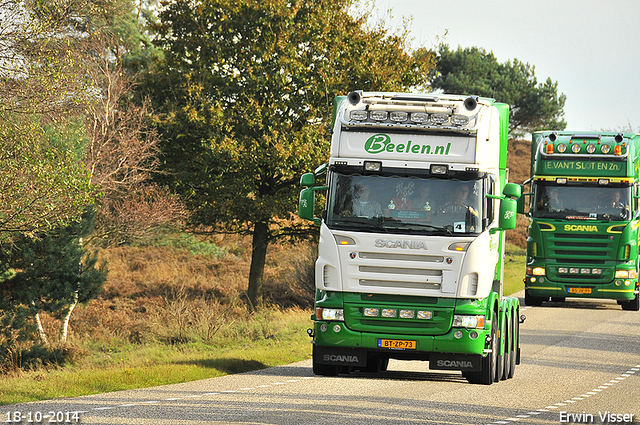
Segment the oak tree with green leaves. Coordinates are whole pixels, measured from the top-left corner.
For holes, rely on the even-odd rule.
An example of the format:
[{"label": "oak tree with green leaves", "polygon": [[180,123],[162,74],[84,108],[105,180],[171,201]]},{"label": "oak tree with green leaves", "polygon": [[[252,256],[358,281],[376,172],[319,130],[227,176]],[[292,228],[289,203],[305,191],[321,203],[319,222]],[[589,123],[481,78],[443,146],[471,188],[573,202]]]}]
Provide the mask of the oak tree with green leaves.
[{"label": "oak tree with green leaves", "polygon": [[215,226],[216,230],[253,234],[252,257],[247,296],[255,309],[262,303],[262,279],[268,244],[278,239],[308,235],[308,226],[295,221],[300,175],[322,164],[329,156],[329,136],[327,129],[330,122],[333,97],[355,89],[400,91],[425,84],[430,65],[429,56],[409,53],[406,32],[390,34],[383,26],[368,26],[368,12],[354,12],[357,3],[352,0],[177,0],[166,3],[160,14],[159,36],[156,43],[164,50],[164,59],[153,66],[145,76],[140,95],[151,96],[162,140],[160,147],[165,174],[159,178],[183,196],[193,213],[194,224]]},{"label": "oak tree with green leaves", "polygon": [[549,78],[543,83],[538,83],[535,73],[535,66],[515,60],[499,63],[493,53],[477,47],[452,49],[443,43],[439,48],[436,57],[437,66],[431,73],[429,81],[434,89],[440,89],[448,93],[454,93],[476,95],[493,98],[510,105],[509,133],[516,136],[542,129],[551,129],[562,130],[567,126],[563,118],[566,96],[558,91],[558,84]]}]

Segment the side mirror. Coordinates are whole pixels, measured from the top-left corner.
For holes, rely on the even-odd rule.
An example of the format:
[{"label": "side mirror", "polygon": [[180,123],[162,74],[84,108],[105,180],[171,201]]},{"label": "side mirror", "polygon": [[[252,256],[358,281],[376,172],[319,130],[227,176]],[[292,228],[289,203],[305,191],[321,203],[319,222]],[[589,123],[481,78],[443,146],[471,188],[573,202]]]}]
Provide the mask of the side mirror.
[{"label": "side mirror", "polygon": [[500,206],[499,227],[503,230],[510,230],[516,228],[516,218],[517,204],[516,200],[509,198],[505,198],[500,201]]},{"label": "side mirror", "polygon": [[300,181],[300,185],[303,187],[308,188],[314,185],[315,183],[315,177],[314,173],[306,173],[301,176]]},{"label": "side mirror", "polygon": [[514,183],[507,183],[504,188],[503,193],[506,196],[513,198],[520,198],[522,193],[522,186]]},{"label": "side mirror", "polygon": [[298,215],[302,218],[308,220],[314,220],[315,200],[315,191],[309,188],[301,189],[299,201]]}]

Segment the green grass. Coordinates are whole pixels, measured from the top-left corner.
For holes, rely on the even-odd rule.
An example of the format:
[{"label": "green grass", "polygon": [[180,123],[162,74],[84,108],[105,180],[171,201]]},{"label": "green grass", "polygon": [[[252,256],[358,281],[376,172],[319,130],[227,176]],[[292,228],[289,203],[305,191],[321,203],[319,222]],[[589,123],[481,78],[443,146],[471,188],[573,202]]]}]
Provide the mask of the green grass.
[{"label": "green grass", "polygon": [[504,295],[511,295],[524,289],[524,284],[523,279],[525,274],[526,252],[524,249],[512,244],[507,244],[507,251],[505,257],[504,286]]},{"label": "green grass", "polygon": [[[22,371],[3,376],[0,382],[0,404],[9,404],[76,396],[184,382],[276,366],[310,358],[311,346],[306,330],[311,324],[310,311],[292,310],[285,312],[274,312],[269,319],[281,322],[272,333],[266,336],[241,338],[232,343],[220,345],[208,345],[200,343],[168,345],[160,343],[153,343],[140,345],[125,343],[114,343],[114,348],[90,354],[79,362],[62,368],[43,368],[33,371]],[[253,321],[260,322],[266,318],[262,317]]]}]

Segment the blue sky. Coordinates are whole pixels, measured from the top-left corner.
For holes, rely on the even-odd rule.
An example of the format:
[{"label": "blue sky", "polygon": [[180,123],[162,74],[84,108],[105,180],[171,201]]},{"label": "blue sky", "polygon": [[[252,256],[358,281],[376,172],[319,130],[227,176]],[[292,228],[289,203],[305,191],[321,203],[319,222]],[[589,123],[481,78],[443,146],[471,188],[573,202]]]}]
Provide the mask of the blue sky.
[{"label": "blue sky", "polygon": [[402,17],[412,18],[409,24],[414,46],[432,47],[443,41],[453,48],[478,46],[492,52],[500,63],[515,59],[535,66],[535,75],[539,83],[549,78],[558,82],[558,91],[567,95],[564,117],[569,131],[622,130],[640,132],[640,3],[636,0],[452,0],[375,0],[377,11],[373,15],[384,20],[390,30],[402,24]]}]

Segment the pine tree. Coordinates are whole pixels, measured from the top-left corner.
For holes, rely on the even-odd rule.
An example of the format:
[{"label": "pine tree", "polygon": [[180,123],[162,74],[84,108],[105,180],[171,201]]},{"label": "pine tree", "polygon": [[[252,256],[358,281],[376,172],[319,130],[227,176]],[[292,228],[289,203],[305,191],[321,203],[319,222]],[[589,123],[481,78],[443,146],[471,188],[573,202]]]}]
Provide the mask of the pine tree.
[{"label": "pine tree", "polygon": [[64,227],[58,228],[50,232],[39,234],[22,234],[16,237],[8,255],[8,264],[15,272],[14,276],[0,284],[0,289],[5,293],[4,306],[4,316],[13,318],[13,326],[21,325],[26,326],[27,322],[22,320],[25,315],[30,316],[38,329],[40,338],[46,345],[50,341],[40,323],[40,313],[47,312],[61,321],[59,340],[62,343],[66,342],[70,317],[77,304],[87,302],[96,297],[106,279],[107,269],[104,263],[98,265],[97,252],[87,252],[82,242],[92,231],[95,214],[94,208],[89,208],[80,219]]}]

